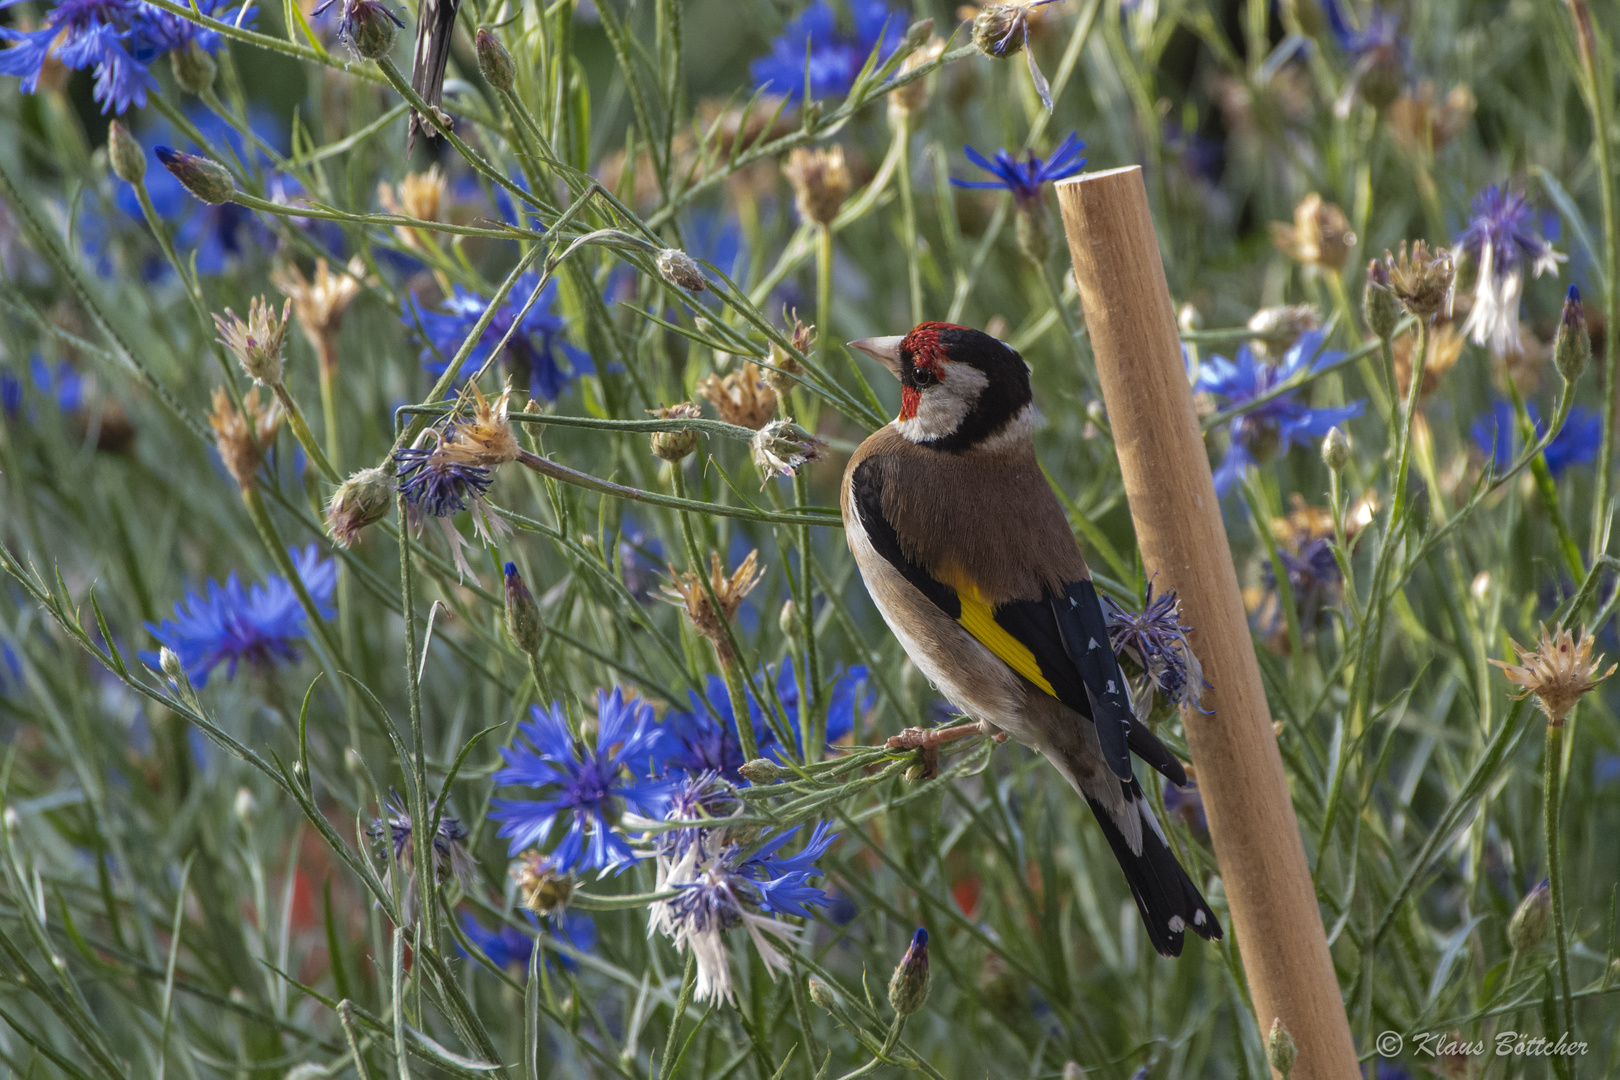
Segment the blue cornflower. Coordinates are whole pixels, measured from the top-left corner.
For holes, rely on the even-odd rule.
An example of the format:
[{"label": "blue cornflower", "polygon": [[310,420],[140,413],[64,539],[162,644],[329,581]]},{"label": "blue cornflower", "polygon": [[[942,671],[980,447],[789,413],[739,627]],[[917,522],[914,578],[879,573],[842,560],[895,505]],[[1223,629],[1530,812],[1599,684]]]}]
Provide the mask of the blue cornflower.
[{"label": "blue cornflower", "polygon": [[[567,321],[553,311],[557,289],[555,281],[547,284],[512,336],[502,357],[516,383],[528,386],[531,396],[550,403],[563,392],[570,377],[595,373],[589,355],[565,341],[562,335]],[[454,296],[441,304],[439,311],[425,311],[412,298],[401,321],[414,328],[419,321],[428,345],[421,354],[422,367],[436,376],[443,373],[488,306],[489,301],[456,285]],[[480,369],[509,331],[540,282],[537,273],[531,272],[520,277],[461,368],[463,378]]]},{"label": "blue cornflower", "polygon": [[[1313,408],[1299,399],[1297,391],[1278,395],[1233,420],[1230,425],[1230,448],[1214,476],[1216,492],[1223,496],[1251,465],[1262,464],[1294,445],[1303,446],[1326,435],[1331,428],[1361,414],[1365,401],[1357,401],[1345,406]],[[1257,360],[1247,342],[1239,347],[1235,362],[1216,355],[1201,365],[1193,389],[1212,394],[1228,409],[1239,407],[1268,393],[1302,372],[1322,370],[1342,360],[1343,352],[1323,350],[1324,333],[1316,330],[1306,332],[1284,355],[1281,363],[1273,367]]]},{"label": "blue cornflower", "polygon": [[1491,184],[1474,197],[1469,225],[1454,241],[1458,251],[1474,255],[1478,261],[1473,307],[1463,328],[1475,344],[1488,344],[1497,356],[1517,351],[1520,345],[1519,311],[1525,262],[1529,261],[1536,277],[1547,271],[1557,272],[1557,264],[1567,257],[1554,250],[1526,196]]},{"label": "blue cornflower", "polygon": [[986,159],[971,146],[964,146],[964,152],[973,164],[998,177],[990,182],[951,178],[952,185],[964,188],[1009,190],[1020,204],[1029,205],[1042,201],[1044,185],[1074,175],[1082,170],[1088,160],[1080,155],[1086,144],[1078,138],[1078,132],[1071,132],[1044,161],[1032,151],[1026,152],[1024,162],[1004,149],[998,151],[993,161]]},{"label": "blue cornflower", "polygon": [[1205,685],[1200,664],[1187,637],[1192,628],[1182,623],[1180,603],[1174,591],[1163,592],[1155,599],[1150,581],[1141,613],[1131,612],[1105,594],[1102,599],[1113,651],[1121,658],[1128,658],[1138,666],[1145,678],[1144,693],[1132,696],[1138,712],[1144,719],[1151,706],[1151,691],[1158,690],[1170,704],[1178,705],[1184,702],[1197,709]]},{"label": "blue cornflower", "polygon": [[811,101],[846,95],[875,48],[878,52],[877,63],[880,67],[901,44],[907,27],[904,15],[880,0],[849,0],[853,34],[842,33],[836,25],[836,14],[827,0],[818,0],[785,26],[782,34],[772,41],[770,54],[752,62],[749,70],[756,87],[797,100],[804,94],[807,68]]},{"label": "blue cornflower", "polygon": [[357,48],[356,37],[357,30],[369,20],[374,20],[380,15],[391,21],[397,27],[402,29],[405,25],[395,12],[379,0],[327,0],[311,12],[312,17],[319,17],[336,4],[340,5],[340,19],[338,27],[338,40]]},{"label": "blue cornflower", "polygon": [[[483,926],[472,914],[463,912],[460,920],[463,930],[470,942],[486,955],[496,967],[505,970],[515,965],[526,971],[535,943],[535,936],[503,922],[497,931]],[[571,911],[545,920],[544,929],[579,952],[591,952],[595,949],[596,927],[593,919],[584,913]],[[577,962],[569,956],[558,954],[560,965],[565,971],[577,970]],[[537,931],[542,928],[542,922],[530,913],[524,913]],[[458,944],[458,951],[466,955]]]},{"label": "blue cornflower", "polygon": [[1599,753],[1594,761],[1593,770],[1593,786],[1597,789],[1602,789],[1620,783],[1620,755],[1612,753]]},{"label": "blue cornflower", "polygon": [[[1571,465],[1591,463],[1597,457],[1601,441],[1601,417],[1596,411],[1573,405],[1563,426],[1542,453],[1549,471],[1555,478]],[[1518,436],[1517,417],[1512,403],[1506,399],[1496,399],[1490,411],[1477,418],[1470,428],[1474,442],[1498,470],[1507,468],[1523,448]],[[1527,403],[1526,408],[1538,440],[1547,430],[1533,403]]]},{"label": "blue cornflower", "polygon": [[[825,740],[829,747],[853,732],[857,705],[863,711],[870,709],[874,699],[870,692],[862,697],[860,690],[868,676],[868,668],[857,664],[846,671],[840,668],[835,669],[822,695],[827,704]],[[776,693],[786,715],[788,730],[794,734],[796,757],[804,758],[799,713],[801,691],[792,656],[784,660],[776,682]],[[760,750],[766,756],[783,761],[783,746],[773,732],[767,730],[761,735]]]},{"label": "blue cornflower", "polygon": [[626,702],[621,689],[599,692],[595,746],[588,748],[574,741],[560,703],[548,711],[534,705],[531,721],[518,726],[527,743],[501,749],[506,766],[494,773],[494,783],[550,789],[545,796],[529,800],[493,800],[489,817],[503,823],[497,835],[511,837],[511,854],[545,843],[559,819],[567,819],[567,829],[551,855],[551,866],[564,871],[619,868],[638,858],[614,824],[625,809],[649,818],[661,818],[673,783],[652,777],[662,734],[653,721],[651,706],[643,701]]},{"label": "blue cornflower", "polygon": [[1163,795],[1166,812],[1171,818],[1179,818],[1195,831],[1207,833],[1208,829],[1207,818],[1201,795],[1198,789],[1196,780],[1189,778],[1188,783],[1183,787],[1172,784],[1164,784]]},{"label": "blue cornflower", "polygon": [[20,414],[23,398],[23,382],[8,368],[0,371],[0,412],[9,417],[15,417]]},{"label": "blue cornflower", "polygon": [[[41,28],[26,32],[0,26],[0,39],[17,43],[0,54],[0,74],[20,78],[23,93],[36,93],[45,61],[52,56],[72,71],[94,68],[93,99],[101,104],[103,113],[123,114],[131,106],[145,106],[147,91],[158,87],[147,67],[165,52],[194,45],[214,53],[220,46],[220,35],[137,0],[63,0],[45,14]],[[252,27],[255,8],[221,7],[229,0],[201,0],[199,8],[204,14]],[[4,0],[0,7],[10,7],[18,0]]]},{"label": "blue cornflower", "polygon": [[[275,574],[245,590],[234,570],[222,586],[216,581],[208,581],[205,596],[188,591],[186,600],[175,604],[175,617],[158,625],[147,623],[146,628],[159,643],[176,653],[189,679],[197,687],[203,687],[215,667],[227,663],[227,677],[234,677],[238,664],[244,661],[265,669],[276,661],[294,662],[300,656],[295,644],[306,636],[305,615],[292,585],[286,578]],[[317,547],[312,544],[302,550],[289,549],[296,571],[323,618],[332,618],[336,612],[331,606],[337,575],[335,560],[321,559]],[[143,652],[140,657],[155,669],[159,665],[158,653]]]},{"label": "blue cornflower", "polygon": [[506,522],[492,511],[484,497],[493,480],[492,468],[467,460],[458,443],[446,438],[440,428],[429,428],[423,438],[435,444],[401,448],[394,452],[398,479],[397,489],[406,499],[408,523],[418,534],[426,517],[437,522],[450,547],[459,573],[464,577],[475,576],[463,552],[467,540],[449,519],[464,509],[470,509],[475,533],[483,542],[493,545],[511,531]]},{"label": "blue cornflower", "polygon": [[1405,42],[1399,32],[1399,16],[1376,6],[1371,9],[1365,29],[1358,29],[1352,24],[1342,6],[1342,0],[1325,0],[1324,6],[1331,30],[1340,47],[1354,59],[1360,60],[1372,53],[1385,50],[1399,52],[1404,58]]},{"label": "blue cornflower", "polygon": [[706,1001],[734,1000],[724,934],[733,927],[744,926],[769,973],[791,968],[779,946],[797,947],[803,935],[800,929],[773,916],[809,917],[811,906],[828,904],[826,892],[807,882],[821,871],[814,865],[836,839],[824,821],[816,825],[804,849],[794,856],[780,856],[780,851],[803,827],[765,836],[761,845],[749,852],[721,822],[720,828],[688,828],[683,842],[661,844],[657,864],[657,891],[679,890],[674,898],[654,904],[650,911],[650,928],[671,937],[679,951],[691,951],[697,962],[696,997]]}]

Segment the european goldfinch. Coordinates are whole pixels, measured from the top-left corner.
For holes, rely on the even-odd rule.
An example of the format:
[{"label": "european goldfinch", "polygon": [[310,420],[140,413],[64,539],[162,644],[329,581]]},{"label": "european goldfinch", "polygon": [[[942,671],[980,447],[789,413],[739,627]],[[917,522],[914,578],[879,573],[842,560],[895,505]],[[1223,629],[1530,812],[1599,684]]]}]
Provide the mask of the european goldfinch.
[{"label": "european goldfinch", "polygon": [[1115,659],[1099,597],[1060,505],[1042,473],[1030,437],[1037,418],[1026,363],[1011,347],[979,330],[928,321],[903,336],[868,338],[849,344],[885,365],[902,383],[900,416],[862,442],[842,477],[841,505],[847,540],[866,587],[890,628],[920,671],[960,710],[1043,754],[1088,802],[1124,872],[1154,947],[1165,956],[1179,956],[1187,927],[1208,940],[1223,936],[1216,916],[1174,856],[1131,768],[1131,752],[1180,786],[1188,779],[1181,764],[1146,726],[1133,721],[1127,682]]}]

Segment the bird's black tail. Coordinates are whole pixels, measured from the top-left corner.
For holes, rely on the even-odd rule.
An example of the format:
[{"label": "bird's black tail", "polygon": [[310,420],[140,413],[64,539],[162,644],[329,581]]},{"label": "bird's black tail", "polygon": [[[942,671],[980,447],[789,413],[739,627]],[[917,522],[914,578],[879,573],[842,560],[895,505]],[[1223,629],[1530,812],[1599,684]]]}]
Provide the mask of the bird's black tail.
[{"label": "bird's black tail", "polygon": [[1153,946],[1162,956],[1180,956],[1186,928],[1210,941],[1222,938],[1221,926],[1198,888],[1173,855],[1156,818],[1136,779],[1122,783],[1129,812],[1137,814],[1140,823],[1141,851],[1134,851],[1113,812],[1103,803],[1088,796],[1087,801],[1097,819],[1125,875]]},{"label": "bird's black tail", "polygon": [[[421,0],[418,10],[418,27],[413,59],[412,86],[429,106],[437,107],[442,99],[442,91],[460,0]],[[407,154],[412,152],[419,136],[424,137],[429,147],[437,153],[443,140],[432,125],[412,109],[408,129]]]}]

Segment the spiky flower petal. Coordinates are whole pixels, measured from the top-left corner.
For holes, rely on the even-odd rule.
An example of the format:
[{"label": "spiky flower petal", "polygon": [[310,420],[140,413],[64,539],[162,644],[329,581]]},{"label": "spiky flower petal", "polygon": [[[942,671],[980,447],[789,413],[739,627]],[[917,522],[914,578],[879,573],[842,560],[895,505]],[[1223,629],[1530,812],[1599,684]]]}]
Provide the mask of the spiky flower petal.
[{"label": "spiky flower petal", "polygon": [[1583,627],[1577,635],[1566,628],[1552,633],[1543,622],[1536,648],[1526,649],[1515,641],[1510,642],[1519,660],[1517,664],[1492,659],[1490,663],[1502,669],[1509,681],[1524,689],[1516,698],[1533,695],[1552,726],[1561,726],[1579,699],[1616,670],[1615,663],[1599,675],[1603,656],[1592,657],[1594,639]]}]

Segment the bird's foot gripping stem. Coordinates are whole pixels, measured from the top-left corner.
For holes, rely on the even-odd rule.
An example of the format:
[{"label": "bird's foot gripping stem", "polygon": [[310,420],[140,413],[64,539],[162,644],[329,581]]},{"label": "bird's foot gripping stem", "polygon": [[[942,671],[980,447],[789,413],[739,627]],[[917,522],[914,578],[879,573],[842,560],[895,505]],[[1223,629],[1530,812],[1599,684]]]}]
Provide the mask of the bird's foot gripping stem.
[{"label": "bird's foot gripping stem", "polygon": [[949,742],[962,738],[980,734],[992,736],[998,744],[1007,741],[1007,734],[986,721],[973,721],[945,727],[935,728],[910,727],[886,740],[885,749],[892,751],[917,749],[921,751],[920,779],[930,779],[938,774],[938,748]]}]

